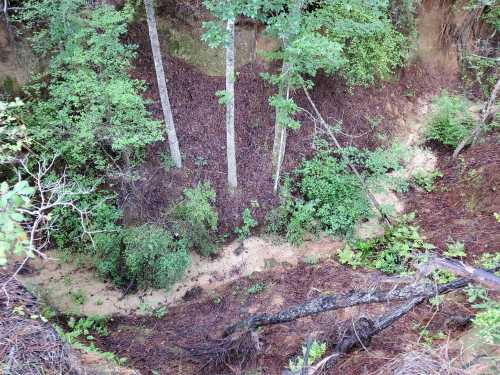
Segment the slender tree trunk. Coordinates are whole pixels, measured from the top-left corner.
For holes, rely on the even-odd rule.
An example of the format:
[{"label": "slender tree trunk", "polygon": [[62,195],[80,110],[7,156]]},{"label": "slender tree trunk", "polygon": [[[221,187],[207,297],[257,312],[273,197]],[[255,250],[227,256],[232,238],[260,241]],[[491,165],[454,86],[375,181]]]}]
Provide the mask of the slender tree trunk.
[{"label": "slender tree trunk", "polygon": [[[278,109],[276,113],[275,132],[275,144],[273,147],[273,162],[274,160],[274,152],[276,152],[276,161],[277,162],[273,163],[275,167],[275,171],[274,192],[278,191],[280,177],[281,173],[281,169],[285,154],[287,137],[287,128],[278,123],[278,118],[279,114]],[[286,99],[289,99],[290,91],[290,87],[287,81],[286,88]],[[283,70],[285,75],[289,68],[290,67],[288,63],[284,63]],[[274,151],[274,147],[276,147],[276,151]]]},{"label": "slender tree trunk", "polygon": [[181,168],[182,164],[178,140],[176,132],[168,93],[163,64],[157,30],[157,26],[154,11],[153,0],[144,0],[146,10],[150,41],[152,50],[158,85],[160,97],[169,143],[171,157],[177,168]]},{"label": "slender tree trunk", "polygon": [[235,80],[235,20],[230,18],[227,22],[227,30],[229,37],[229,41],[226,47],[226,91],[228,99],[226,106],[226,124],[227,146],[228,185],[230,192],[234,192],[237,188],[237,174],[236,157],[235,134],[235,92],[234,88]]},{"label": "slender tree trunk", "polygon": [[[275,127],[273,147],[272,158],[273,167],[276,171],[278,165],[281,146],[281,141],[283,137],[282,134],[283,127],[279,124],[279,111],[277,108],[276,110]],[[278,89],[278,95],[283,98],[286,94],[287,83],[283,81],[280,85]],[[282,70],[281,75],[285,76],[287,71],[289,67],[288,63],[284,61],[282,65]]]},{"label": "slender tree trunk", "polygon": [[[272,161],[274,173],[274,190],[276,193],[278,189],[282,163],[283,161],[286,149],[287,129],[279,123],[279,109],[276,110],[275,129],[275,133],[273,146]],[[289,8],[291,9],[289,17],[290,16],[293,22],[290,26],[289,34],[283,39],[283,48],[286,49],[290,42],[296,35],[300,27],[300,21],[302,9],[305,0],[292,0]],[[291,64],[284,59],[282,67],[282,75],[283,79],[279,88],[279,95],[288,99],[290,94],[289,71],[291,68]]]}]

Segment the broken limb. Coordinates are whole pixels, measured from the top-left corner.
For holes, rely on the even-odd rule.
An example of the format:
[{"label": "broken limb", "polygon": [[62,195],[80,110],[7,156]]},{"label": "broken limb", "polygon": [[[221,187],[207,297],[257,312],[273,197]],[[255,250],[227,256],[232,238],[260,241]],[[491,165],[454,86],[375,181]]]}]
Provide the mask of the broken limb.
[{"label": "broken limb", "polygon": [[[390,226],[391,222],[389,218],[383,211],[379,203],[375,197],[366,184],[365,181],[359,172],[355,165],[348,160],[346,160],[349,167],[353,172],[360,182],[363,188],[374,207],[378,210],[380,214],[386,221]],[[313,109],[327,133],[334,143],[334,144],[340,151],[342,148],[340,144],[328,125],[323,118],[312,99],[306,87],[303,85],[303,89],[307,98]]]},{"label": "broken limb", "polygon": [[326,357],[314,366],[310,367],[309,371],[309,375],[313,375],[319,373],[323,370],[333,367],[342,356],[360,346],[364,347],[369,345],[373,336],[379,333],[407,314],[416,306],[426,300],[426,297],[417,297],[401,305],[389,313],[373,321],[367,318],[361,318],[354,323],[352,331],[338,342],[335,347],[334,353]]},{"label": "broken limb", "polygon": [[382,303],[393,301],[403,301],[418,298],[428,298],[464,287],[471,281],[469,278],[462,278],[443,285],[421,284],[413,285],[397,288],[387,291],[377,290],[365,292],[353,291],[346,294],[330,295],[315,298],[281,311],[276,314],[258,314],[227,327],[224,331],[224,336],[227,336],[239,330],[246,329],[254,329],[262,326],[278,324],[289,322],[304,317],[328,311],[336,310],[363,304]]},{"label": "broken limb", "polygon": [[476,142],[478,137],[481,132],[482,128],[488,123],[492,113],[494,113],[494,105],[497,97],[500,91],[500,80],[499,78],[493,89],[489,99],[486,103],[482,111],[481,119],[473,129],[461,142],[454,151],[453,155],[453,159],[455,159],[465,146],[471,142],[473,144]]},{"label": "broken limb", "polygon": [[419,272],[429,275],[433,271],[438,268],[445,269],[459,276],[466,277],[491,289],[496,291],[500,291],[500,277],[496,276],[494,272],[489,272],[485,270],[471,266],[467,264],[455,260],[442,258],[433,255],[428,261],[421,265],[419,265]]}]

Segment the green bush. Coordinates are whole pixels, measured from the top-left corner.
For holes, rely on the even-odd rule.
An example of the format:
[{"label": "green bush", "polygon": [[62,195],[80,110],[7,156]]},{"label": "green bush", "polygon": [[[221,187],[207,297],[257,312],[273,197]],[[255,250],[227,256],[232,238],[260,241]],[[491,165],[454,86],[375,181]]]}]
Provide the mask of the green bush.
[{"label": "green bush", "polygon": [[362,177],[371,189],[384,189],[388,187],[403,188],[403,182],[401,178],[389,176],[387,172],[396,171],[401,168],[400,160],[406,158],[406,150],[398,145],[394,145],[391,149],[361,150],[351,147],[335,152],[324,145],[320,145],[320,151],[313,159],[305,161],[299,169],[295,171],[297,190],[292,190],[292,179],[287,177],[280,192],[280,205],[267,215],[268,231],[275,234],[285,235],[288,241],[295,245],[300,245],[308,232],[316,233],[322,230],[331,235],[351,236],[355,226],[360,219],[370,216],[372,212],[371,204],[361,183],[348,166],[348,162],[355,164],[361,172]]},{"label": "green bush", "polygon": [[97,260],[96,265],[101,276],[108,277],[118,285],[125,285],[132,281],[136,282],[139,287],[169,288],[182,277],[191,260],[185,240],[174,240],[173,236],[162,228],[154,225],[143,225],[138,227],[126,229],[112,234],[102,234],[96,237],[96,254]]},{"label": "green bush", "polygon": [[[305,200],[314,204],[314,217],[319,223],[322,229],[331,234],[339,234],[344,235],[350,233],[359,219],[370,215],[371,211],[370,205],[359,181],[354,174],[350,172],[345,162],[341,162],[332,154],[328,152],[321,152],[314,159],[304,162],[298,173],[300,177],[299,189]],[[292,219],[299,214],[307,212],[303,209],[295,211]],[[310,206],[307,211],[311,211]]]},{"label": "green bush", "polygon": [[431,171],[427,171],[422,169],[419,169],[413,173],[413,179],[415,184],[419,187],[423,189],[427,192],[432,192],[434,189],[434,185],[435,181],[444,175],[438,170]]},{"label": "green bush", "polygon": [[427,123],[427,139],[437,141],[447,146],[456,147],[469,133],[474,124],[474,121],[468,110],[468,102],[464,97],[449,95],[447,91],[443,91],[433,102],[431,113]]},{"label": "green bush", "polygon": [[405,272],[414,255],[423,251],[434,248],[434,246],[425,242],[420,234],[417,226],[410,224],[414,219],[414,214],[409,214],[400,218],[398,222],[387,228],[383,236],[378,237],[364,241],[357,241],[353,248],[347,246],[338,253],[339,259],[342,264],[347,264],[355,268],[359,266],[363,266],[372,267],[389,274]]},{"label": "green bush", "polygon": [[173,212],[174,222],[174,227],[181,237],[185,239],[188,248],[195,250],[204,256],[208,256],[216,250],[216,232],[218,224],[218,215],[213,205],[216,197],[216,193],[211,187],[209,183],[205,182],[192,189],[185,189],[184,193],[185,199],[179,204],[175,208]]},{"label": "green bush", "polygon": [[243,212],[243,225],[239,227],[237,227],[234,231],[238,236],[238,240],[242,241],[243,240],[249,237],[252,229],[258,225],[258,221],[253,218],[251,211],[249,208],[245,208]]}]

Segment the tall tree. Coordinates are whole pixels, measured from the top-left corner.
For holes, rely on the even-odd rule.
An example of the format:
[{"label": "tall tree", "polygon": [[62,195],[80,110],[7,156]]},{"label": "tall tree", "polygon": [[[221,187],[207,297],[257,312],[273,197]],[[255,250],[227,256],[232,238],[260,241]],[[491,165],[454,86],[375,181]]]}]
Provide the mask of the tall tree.
[{"label": "tall tree", "polygon": [[324,0],[319,3],[313,0],[274,0],[272,5],[282,10],[274,10],[266,20],[267,31],[282,42],[282,49],[270,56],[284,63],[280,74],[263,74],[265,78],[278,87],[278,93],[270,98],[270,104],[276,108],[276,118],[273,151],[273,161],[275,181],[274,188],[279,186],[280,171],[286,148],[287,129],[301,127],[293,117],[300,110],[291,97],[291,91],[304,87],[311,88],[314,84],[312,79],[320,69],[329,74],[336,73],[346,79],[350,85],[372,83],[377,78],[387,77],[395,67],[402,62],[406,51],[404,37],[395,30],[389,19],[388,1],[382,0],[352,0],[348,2],[341,0]]},{"label": "tall tree", "polygon": [[226,48],[226,91],[227,95],[226,112],[226,126],[227,150],[228,187],[231,192],[234,192],[237,188],[237,173],[236,156],[235,133],[235,59],[235,19],[230,17],[227,21],[227,28],[228,40]]},{"label": "tall tree", "polygon": [[216,17],[216,21],[207,22],[203,23],[206,30],[202,38],[211,48],[215,48],[224,45],[226,52],[226,90],[215,93],[220,97],[220,103],[226,105],[226,122],[228,187],[232,193],[237,189],[237,169],[236,156],[235,133],[235,81],[236,77],[235,66],[235,25],[237,17],[243,14],[249,17],[255,17],[260,7],[260,0],[205,0],[204,4],[211,12]]},{"label": "tall tree", "polygon": [[154,12],[153,0],[144,0],[146,10],[150,41],[152,50],[160,97],[169,143],[171,157],[177,168],[181,168],[182,164],[178,140],[175,128],[170,101],[169,99],[162,58],[158,36],[156,20]]},{"label": "tall tree", "polygon": [[[280,105],[276,105],[275,128],[275,135],[273,145],[273,149],[272,160],[275,171],[274,191],[278,190],[279,179],[286,148],[287,132],[287,122],[283,120],[283,116],[280,112]],[[290,10],[288,15],[285,19],[286,27],[282,27],[280,34],[283,49],[289,48],[290,44],[297,36],[300,31],[300,26],[302,9],[307,0],[290,0],[288,5]],[[278,94],[281,101],[290,101],[290,81],[289,77],[292,67],[292,62],[283,57],[281,75],[278,85]]]}]

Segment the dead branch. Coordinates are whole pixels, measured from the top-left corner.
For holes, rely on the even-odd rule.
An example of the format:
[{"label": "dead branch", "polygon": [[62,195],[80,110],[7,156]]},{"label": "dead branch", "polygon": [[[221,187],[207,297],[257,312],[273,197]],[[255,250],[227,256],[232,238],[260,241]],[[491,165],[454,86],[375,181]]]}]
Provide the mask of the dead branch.
[{"label": "dead branch", "polygon": [[28,244],[25,250],[26,256],[20,265],[6,281],[1,284],[1,288],[6,296],[7,305],[9,305],[9,296],[6,286],[13,281],[26,264],[28,260],[36,255],[45,259],[47,258],[44,252],[49,245],[52,232],[57,229],[57,221],[50,218],[50,214],[54,209],[63,207],[68,208],[78,213],[83,231],[83,235],[89,236],[92,242],[92,232],[86,229],[86,224],[87,218],[89,213],[78,207],[75,201],[75,197],[82,195],[90,194],[96,188],[86,189],[80,189],[75,185],[68,182],[64,171],[58,179],[54,180],[47,178],[52,172],[57,156],[50,160],[45,160],[39,161],[34,169],[29,166],[26,160],[19,161],[24,171],[31,181],[31,183],[35,189],[35,197],[28,208],[20,208],[16,210],[28,219],[22,224],[28,236]]},{"label": "dead branch", "polygon": [[393,301],[403,301],[417,298],[421,298],[425,299],[457,289],[464,287],[471,281],[469,278],[461,278],[446,284],[437,286],[429,283],[421,283],[393,289],[388,291],[384,290],[364,291],[353,291],[346,294],[324,296],[310,300],[281,311],[276,314],[258,314],[227,327],[224,331],[224,336],[227,336],[239,330],[246,329],[254,329],[262,326],[278,324],[289,322],[304,317],[317,314],[328,311],[336,310],[363,304],[382,303]]},{"label": "dead branch", "polygon": [[[348,160],[346,160],[349,167],[353,172],[360,182],[363,188],[373,205],[379,212],[382,217],[386,220],[388,224],[392,224],[389,218],[383,211],[379,203],[375,197],[366,184],[365,180],[362,177],[355,165]],[[342,148],[340,144],[328,125],[317,108],[310,95],[306,87],[303,85],[303,90],[307,98],[313,109],[327,133],[332,140],[334,144],[337,149],[341,150]]]},{"label": "dead branch", "polygon": [[489,121],[494,110],[494,105],[497,97],[500,91],[500,78],[499,78],[493,89],[489,99],[485,104],[483,108],[480,120],[472,130],[460,143],[455,150],[453,154],[453,159],[455,159],[459,154],[465,147],[465,146],[471,142],[473,144],[476,142],[483,128]]},{"label": "dead branch", "polygon": [[384,330],[411,311],[414,307],[426,300],[426,297],[417,297],[401,305],[387,314],[382,316],[374,321],[367,318],[362,318],[355,322],[352,328],[345,337],[336,344],[333,354],[329,355],[317,364],[310,368],[310,375],[318,374],[323,370],[333,367],[339,359],[356,348],[361,346],[365,347],[370,345],[372,337]]},{"label": "dead branch", "polygon": [[241,368],[255,360],[257,354],[260,350],[260,343],[256,331],[247,331],[237,337],[227,337],[222,339],[208,340],[200,346],[190,348],[178,346],[187,351],[194,360],[202,365],[199,371],[208,370],[219,370],[230,365],[237,365]]},{"label": "dead branch", "polygon": [[500,291],[500,278],[493,273],[479,268],[474,267],[459,261],[437,257],[438,256],[433,256],[428,261],[423,264],[418,266],[421,273],[428,275],[436,269],[439,268],[445,269],[459,276],[466,277],[491,289],[496,291]]}]

